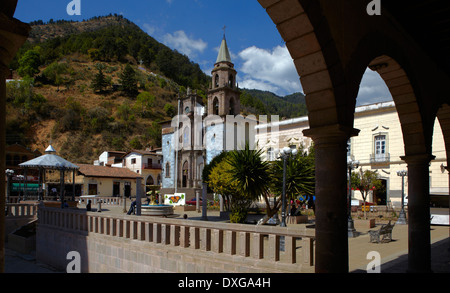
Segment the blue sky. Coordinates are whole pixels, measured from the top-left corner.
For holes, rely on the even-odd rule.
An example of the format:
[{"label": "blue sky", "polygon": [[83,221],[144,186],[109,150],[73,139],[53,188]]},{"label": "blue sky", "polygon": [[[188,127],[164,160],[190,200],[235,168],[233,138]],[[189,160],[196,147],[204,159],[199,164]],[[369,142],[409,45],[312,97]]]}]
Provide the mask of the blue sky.
[{"label": "blue sky", "polygon": [[[121,0],[80,0],[81,15],[68,16],[67,7],[71,0],[20,0],[16,10],[15,17],[24,22],[42,19],[43,21],[63,19],[79,21],[93,17],[117,13],[134,22],[146,32],[160,42],[186,55],[199,65],[209,75],[217,56],[219,47],[223,34],[223,27],[226,26],[226,37],[233,61],[238,72],[238,80],[240,88],[253,88],[271,91],[281,96],[303,91],[293,62],[275,26],[268,15],[256,0]],[[357,104],[365,104],[389,100],[391,96],[378,74],[368,71],[363,79]]]}]

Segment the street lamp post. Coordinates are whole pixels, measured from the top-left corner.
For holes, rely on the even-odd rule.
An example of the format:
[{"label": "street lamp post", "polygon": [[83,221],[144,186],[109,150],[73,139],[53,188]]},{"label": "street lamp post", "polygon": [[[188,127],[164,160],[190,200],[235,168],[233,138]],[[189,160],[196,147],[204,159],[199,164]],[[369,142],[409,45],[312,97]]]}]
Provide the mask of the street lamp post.
[{"label": "street lamp post", "polygon": [[356,231],[354,227],[354,223],[351,214],[351,199],[352,195],[351,182],[351,176],[352,170],[358,168],[359,166],[359,161],[354,161],[350,158],[348,158],[347,163],[349,180],[348,181],[348,232],[348,237],[356,237]]},{"label": "street lamp post", "polygon": [[286,227],[286,175],[286,169],[287,159],[290,157],[291,153],[294,157],[297,153],[297,149],[292,149],[288,147],[286,147],[279,151],[280,156],[283,160],[283,176],[282,197],[282,210],[281,214],[282,218],[281,222],[280,227]]},{"label": "street lamp post", "polygon": [[14,173],[14,170],[7,169],[5,172],[7,177],[7,194],[6,203],[10,203],[11,184],[11,178]]},{"label": "street lamp post", "polygon": [[[290,157],[291,153],[294,157],[297,153],[297,149],[292,149],[288,147],[286,147],[281,150],[275,150],[276,154],[280,153],[279,154],[280,156],[283,160],[283,176],[282,197],[282,210],[281,214],[282,218],[281,222],[280,227],[286,227],[286,175],[286,171],[287,159]],[[285,237],[281,235],[280,240],[280,249],[281,251],[285,251]]]},{"label": "street lamp post", "polygon": [[402,225],[408,224],[407,223],[406,214],[404,208],[404,177],[408,175],[408,172],[404,170],[397,172],[397,175],[402,177],[402,190],[401,207],[400,214],[398,219],[396,223]]}]

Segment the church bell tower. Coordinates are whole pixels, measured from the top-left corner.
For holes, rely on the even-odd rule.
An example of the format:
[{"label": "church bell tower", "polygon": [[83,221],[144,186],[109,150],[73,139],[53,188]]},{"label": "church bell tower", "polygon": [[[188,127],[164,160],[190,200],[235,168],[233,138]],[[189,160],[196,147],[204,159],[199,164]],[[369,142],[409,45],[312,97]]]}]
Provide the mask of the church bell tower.
[{"label": "church bell tower", "polygon": [[237,86],[236,79],[237,72],[234,68],[234,64],[232,63],[225,36],[224,34],[217,59],[212,72],[212,80],[210,89],[208,92],[208,115],[218,115],[224,118],[227,115],[236,115],[240,114],[240,92]]}]

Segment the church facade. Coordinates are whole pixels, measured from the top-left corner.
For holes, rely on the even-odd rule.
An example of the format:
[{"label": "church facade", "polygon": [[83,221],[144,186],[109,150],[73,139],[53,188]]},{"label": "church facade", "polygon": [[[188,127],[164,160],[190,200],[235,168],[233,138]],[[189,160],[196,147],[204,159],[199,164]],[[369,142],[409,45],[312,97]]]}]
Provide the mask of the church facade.
[{"label": "church facade", "polygon": [[216,62],[212,71],[212,80],[207,95],[207,105],[205,105],[196,91],[187,90],[186,96],[178,99],[178,113],[170,122],[162,126],[162,153],[163,157],[162,172],[162,194],[168,194],[185,193],[185,199],[190,199],[202,189],[202,174],[204,166],[210,162],[213,158],[225,150],[235,149],[239,141],[233,138],[240,136],[238,131],[227,132],[227,120],[240,114],[240,93],[236,81],[237,72],[234,68],[230,55],[226,39],[224,35]]}]

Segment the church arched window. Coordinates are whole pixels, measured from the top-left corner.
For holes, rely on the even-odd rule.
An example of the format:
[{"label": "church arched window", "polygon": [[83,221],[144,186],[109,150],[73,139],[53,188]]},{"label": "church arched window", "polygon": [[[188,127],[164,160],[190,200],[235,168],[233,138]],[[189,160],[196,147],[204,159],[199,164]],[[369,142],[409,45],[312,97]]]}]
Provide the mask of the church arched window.
[{"label": "church arched window", "polygon": [[219,75],[217,74],[216,73],[214,82],[215,88],[219,87]]},{"label": "church arched window", "polygon": [[215,97],[213,101],[213,114],[215,115],[219,115],[219,102],[217,97]]},{"label": "church arched window", "polygon": [[184,144],[185,145],[189,145],[190,141],[190,128],[186,126],[184,130],[183,140]]},{"label": "church arched window", "polygon": [[229,102],[229,115],[235,115],[234,107],[235,108],[234,98],[231,98]]},{"label": "church arched window", "polygon": [[170,178],[171,177],[170,174],[170,164],[171,163],[167,162],[165,168],[165,176],[166,178]]}]

